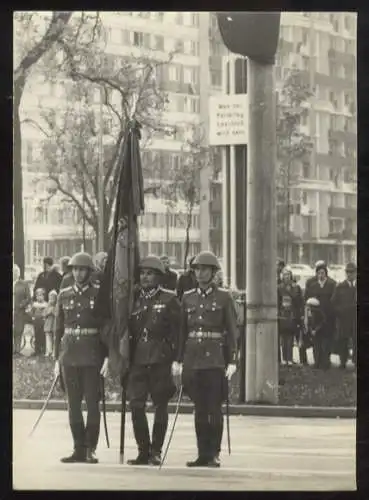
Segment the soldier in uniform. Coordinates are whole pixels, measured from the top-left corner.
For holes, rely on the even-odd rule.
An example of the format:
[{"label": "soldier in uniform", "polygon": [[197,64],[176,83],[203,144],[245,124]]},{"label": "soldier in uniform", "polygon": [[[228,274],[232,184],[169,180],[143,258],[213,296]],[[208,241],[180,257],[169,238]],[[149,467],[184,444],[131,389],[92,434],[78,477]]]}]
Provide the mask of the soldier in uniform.
[{"label": "soldier in uniform", "polygon": [[172,372],[174,376],[181,375],[183,362],[183,387],[195,404],[195,429],[197,438],[198,458],[187,463],[188,468],[201,466],[214,467],[220,467],[219,456],[223,431],[223,423],[222,404],[226,396],[227,382],[236,371],[236,360],[237,338],[238,334],[236,312],[232,298],[228,291],[220,288],[214,283],[214,277],[220,266],[216,257],[212,252],[204,251],[199,254],[193,263],[198,284],[197,288],[184,293],[182,304],[179,348],[177,360],[172,364]]},{"label": "soldier in uniform", "polygon": [[[129,330],[131,342],[132,362],[129,378],[128,389],[134,435],[138,448],[138,457],[127,462],[131,465],[161,465],[161,452],[168,425],[168,402],[175,393],[176,389],[171,374],[171,365],[176,356],[177,351],[180,308],[175,292],[164,289],[159,285],[165,272],[164,266],[158,257],[148,256],[140,262],[140,285],[137,291],[134,305],[130,319]],[[155,414],[151,441],[145,410],[146,402],[149,394],[155,407]]]},{"label": "soldier in uniform", "polygon": [[[73,285],[61,290],[57,302],[54,355],[56,360],[55,375],[59,374],[61,369],[68,400],[69,421],[74,443],[73,455],[60,459],[64,463],[84,462],[91,463],[98,463],[95,453],[98,442],[100,426],[100,414],[99,403],[101,396],[101,375],[105,377],[107,373],[108,361],[106,349],[102,343],[100,333],[101,322],[94,313],[95,301],[99,288],[98,284],[91,282],[91,274],[94,269],[93,261],[89,254],[81,252],[74,255],[70,262],[74,279]],[[87,424],[84,423],[81,406],[83,397],[85,398],[87,407]]]}]

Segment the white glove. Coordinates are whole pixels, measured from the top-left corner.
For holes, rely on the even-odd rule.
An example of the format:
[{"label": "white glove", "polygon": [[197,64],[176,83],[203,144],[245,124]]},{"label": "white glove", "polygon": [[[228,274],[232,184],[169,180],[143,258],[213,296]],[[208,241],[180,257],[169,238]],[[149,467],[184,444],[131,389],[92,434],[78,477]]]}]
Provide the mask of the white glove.
[{"label": "white glove", "polygon": [[182,363],[179,363],[175,361],[175,362],[172,363],[172,374],[174,377],[182,375],[183,367]]},{"label": "white glove", "polygon": [[58,360],[55,362],[54,371],[55,378],[59,376],[60,374],[60,364]]},{"label": "white glove", "polygon": [[109,359],[106,357],[104,360],[102,367],[100,371],[100,373],[105,379],[108,375],[109,371],[108,367]]},{"label": "white glove", "polygon": [[230,380],[236,371],[236,364],[229,364],[227,367],[225,374],[227,379]]}]

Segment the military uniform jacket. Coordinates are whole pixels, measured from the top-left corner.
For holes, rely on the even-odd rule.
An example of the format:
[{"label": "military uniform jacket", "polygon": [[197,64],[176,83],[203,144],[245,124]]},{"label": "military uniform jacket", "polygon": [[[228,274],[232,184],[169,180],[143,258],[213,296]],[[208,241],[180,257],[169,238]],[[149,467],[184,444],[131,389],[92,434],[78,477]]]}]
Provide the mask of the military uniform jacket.
[{"label": "military uniform jacket", "polygon": [[171,363],[176,357],[178,346],[178,341],[180,310],[179,302],[174,292],[159,287],[146,292],[142,289],[138,290],[137,295],[131,315],[129,323],[129,331],[133,354],[133,363],[137,365],[145,365],[163,363]]},{"label": "military uniform jacket", "polygon": [[[178,361],[184,363],[184,369],[224,368],[227,364],[236,362],[236,350],[238,333],[236,312],[232,297],[227,290],[219,288],[213,282],[206,291],[198,288],[185,292],[182,300],[180,334]],[[221,334],[221,338],[209,338],[205,335],[210,332]],[[199,338],[191,338],[191,332],[198,332]]]},{"label": "military uniform jacket", "polygon": [[[76,366],[100,366],[104,357],[107,356],[106,349],[102,343],[100,335],[101,322],[94,313],[95,303],[96,298],[100,285],[90,282],[80,288],[75,284],[64,289],[60,293],[58,297],[56,309],[55,343],[54,350],[55,358],[65,365]],[[85,334],[87,330],[92,331],[96,330],[96,333]]]}]

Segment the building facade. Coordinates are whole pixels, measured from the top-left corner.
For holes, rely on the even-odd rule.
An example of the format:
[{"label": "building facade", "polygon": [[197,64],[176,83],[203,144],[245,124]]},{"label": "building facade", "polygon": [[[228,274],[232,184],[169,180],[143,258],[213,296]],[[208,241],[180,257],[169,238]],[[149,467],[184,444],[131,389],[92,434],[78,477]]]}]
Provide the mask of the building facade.
[{"label": "building facade", "polygon": [[[276,68],[277,91],[293,64],[307,74],[314,93],[304,130],[313,137],[314,146],[311,162],[302,165],[298,183],[291,188],[293,204],[290,225],[294,237],[288,258],[289,262],[311,263],[322,258],[333,264],[340,264],[355,257],[356,250],[356,15],[352,13],[293,13],[282,13],[280,39]],[[106,53],[114,65],[122,57],[152,52],[159,59],[165,59],[171,51],[176,51],[172,61],[157,71],[156,77],[168,95],[168,105],[162,119],[169,125],[176,124],[176,134],[169,136],[162,131],[154,135],[150,143],[142,152],[143,165],[155,164],[160,167],[157,181],[178,159],[191,126],[201,125],[208,131],[208,98],[212,93],[222,93],[222,58],[228,55],[218,31],[215,13],[205,12],[102,12],[102,18],[105,29]],[[83,248],[96,252],[96,235],[77,208],[65,203],[59,195],[48,201],[44,182],[35,183],[36,173],[45,170],[39,147],[41,136],[38,128],[23,124],[22,160],[24,173],[24,193],[26,252],[26,264],[38,264],[46,254],[58,258]],[[181,263],[183,259],[186,234],[186,210],[184,206],[169,209],[163,200],[147,195],[145,199],[145,212],[140,221],[140,239],[143,253],[167,254]],[[215,165],[203,171],[200,180],[200,206],[194,209],[190,234],[190,256],[207,247],[222,257],[222,216],[221,179],[213,179],[212,170],[220,171],[220,154],[214,156]],[[35,116],[40,105],[62,112],[65,93],[58,83],[42,82],[36,75],[29,79],[22,102],[23,118]]]},{"label": "building facade", "polygon": [[[301,164],[297,182],[290,187],[292,208],[290,216],[291,241],[287,258],[288,262],[312,264],[321,258],[332,264],[341,264],[356,258],[357,183],[356,150],[357,135],[356,118],[356,13],[308,13],[288,12],[282,14],[279,46],[276,63],[276,91],[280,89],[291,68],[296,67],[307,76],[314,97],[310,101],[308,118],[300,129],[312,138],[313,150],[310,161]],[[221,254],[222,227],[222,196],[221,181],[211,183],[211,240],[214,248]],[[284,250],[281,246],[278,250],[279,255],[284,256]]]}]

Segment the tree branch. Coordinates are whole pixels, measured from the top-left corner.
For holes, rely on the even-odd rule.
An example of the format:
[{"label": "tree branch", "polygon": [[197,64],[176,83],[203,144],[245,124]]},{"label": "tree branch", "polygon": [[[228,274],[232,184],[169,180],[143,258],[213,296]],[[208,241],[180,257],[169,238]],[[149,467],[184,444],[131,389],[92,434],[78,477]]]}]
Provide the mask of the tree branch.
[{"label": "tree branch", "polygon": [[16,81],[22,77],[32,65],[34,65],[60,36],[62,34],[72,15],[72,12],[63,12],[53,11],[51,21],[45,34],[42,38],[28,53],[22,60],[14,72],[14,80]]}]

